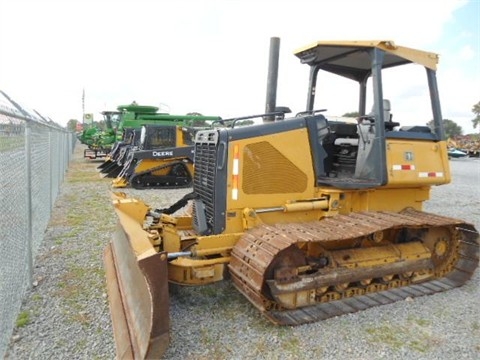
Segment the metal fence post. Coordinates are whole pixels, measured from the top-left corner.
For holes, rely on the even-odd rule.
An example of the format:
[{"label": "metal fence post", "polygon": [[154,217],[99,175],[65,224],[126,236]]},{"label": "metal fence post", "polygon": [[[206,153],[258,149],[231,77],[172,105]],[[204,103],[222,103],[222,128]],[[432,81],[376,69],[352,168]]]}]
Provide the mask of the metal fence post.
[{"label": "metal fence post", "polygon": [[52,211],[53,207],[53,197],[54,199],[53,192],[54,181],[53,178],[53,154],[52,147],[53,149],[52,143],[53,143],[52,139],[53,135],[51,129],[49,129],[48,137],[49,157],[48,163],[49,169],[49,184],[50,182],[49,191],[49,197],[50,211]]},{"label": "metal fence post", "polygon": [[30,288],[32,284],[33,274],[33,254],[32,250],[33,244],[32,219],[32,173],[31,169],[32,165],[31,156],[32,158],[31,133],[31,121],[26,119],[25,132],[26,173],[26,197],[27,211],[26,215],[27,219],[27,258],[28,280],[28,288]]}]

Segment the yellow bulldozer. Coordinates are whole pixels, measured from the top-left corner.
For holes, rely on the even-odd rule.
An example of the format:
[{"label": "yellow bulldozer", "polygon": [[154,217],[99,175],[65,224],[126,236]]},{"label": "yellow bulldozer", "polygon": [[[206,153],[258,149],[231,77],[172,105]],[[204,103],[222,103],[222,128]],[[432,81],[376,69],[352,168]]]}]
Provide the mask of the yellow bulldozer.
[{"label": "yellow bulldozer", "polygon": [[[441,292],[462,285],[471,277],[479,262],[479,234],[473,226],[463,221],[422,211],[422,203],[429,199],[430,187],[450,182],[450,171],[436,79],[437,54],[400,46],[391,41],[319,41],[295,51],[295,55],[310,68],[306,111],[290,118],[241,128],[221,128],[199,131],[195,137],[195,168],[192,192],[167,209],[156,209],[139,200],[116,194],[113,201],[119,220],[117,231],[105,251],[108,292],[118,358],[159,358],[169,345],[169,305],[168,282],[186,285],[201,285],[227,279],[269,320],[278,325],[298,325],[358,311],[408,298]],[[404,126],[392,121],[388,102],[384,100],[382,76],[386,69],[404,68],[408,64],[425,68],[434,126]],[[314,107],[318,74],[324,72],[350,79],[359,87],[358,116],[355,122],[330,120]],[[367,92],[374,111],[366,114]],[[180,214],[177,210],[188,204],[192,205],[191,211]]]}]

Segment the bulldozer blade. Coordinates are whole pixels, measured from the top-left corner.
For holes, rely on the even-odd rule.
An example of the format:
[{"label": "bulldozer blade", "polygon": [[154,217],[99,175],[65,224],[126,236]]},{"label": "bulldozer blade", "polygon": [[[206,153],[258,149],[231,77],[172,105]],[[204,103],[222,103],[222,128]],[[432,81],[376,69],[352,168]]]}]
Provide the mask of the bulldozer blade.
[{"label": "bulldozer blade", "polygon": [[104,253],[104,261],[106,272],[107,286],[116,350],[116,359],[151,359],[160,358],[166,350],[169,344],[169,300],[167,262],[167,254],[163,252],[159,253],[153,251],[149,251],[139,254],[134,251],[131,244],[131,238],[135,231],[124,231],[120,222],[113,238]]}]

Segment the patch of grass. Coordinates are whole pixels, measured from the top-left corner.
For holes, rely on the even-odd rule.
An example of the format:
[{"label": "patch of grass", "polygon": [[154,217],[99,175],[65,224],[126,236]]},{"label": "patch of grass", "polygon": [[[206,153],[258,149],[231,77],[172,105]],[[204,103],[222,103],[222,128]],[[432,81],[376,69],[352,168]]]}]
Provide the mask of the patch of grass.
[{"label": "patch of grass", "polygon": [[41,301],[43,299],[41,295],[37,293],[36,293],[32,295],[32,300],[36,302]]},{"label": "patch of grass", "polygon": [[70,193],[65,195],[65,199],[66,203],[70,203],[78,201],[78,200],[80,197],[81,196],[77,193]]},{"label": "patch of grass", "polygon": [[67,181],[71,183],[82,183],[103,182],[108,182],[112,180],[108,178],[103,178],[97,173],[86,172],[76,171],[75,173],[68,177]]},{"label": "patch of grass", "polygon": [[88,313],[82,311],[71,315],[72,320],[73,320],[81,324],[82,325],[87,325],[91,323],[91,319]]},{"label": "patch of grass", "polygon": [[416,318],[410,316],[406,319],[410,322],[412,322],[422,327],[425,327],[430,325],[431,323],[431,321],[426,319]]},{"label": "patch of grass", "polygon": [[19,328],[26,326],[30,321],[30,315],[29,311],[25,310],[25,311],[20,312],[17,318],[16,322],[16,326]]},{"label": "patch of grass", "polygon": [[201,295],[213,298],[218,297],[218,289],[210,284],[208,285],[200,286],[199,288],[199,292]]},{"label": "patch of grass", "polygon": [[433,336],[430,329],[431,322],[429,320],[409,317],[406,324],[396,324],[384,323],[372,328],[367,328],[366,333],[370,335],[368,340],[373,343],[379,343],[387,346],[394,350],[398,350],[403,347],[423,353],[427,352],[431,348],[439,344],[441,340]]},{"label": "patch of grass", "polygon": [[71,183],[75,183],[82,182],[86,183],[89,182],[93,182],[108,181],[112,179],[102,178],[98,172],[92,172],[91,166],[89,163],[81,162],[72,162],[70,165],[70,170],[67,175],[67,181]]},{"label": "patch of grass", "polygon": [[212,345],[213,345],[214,341],[211,337],[209,332],[208,327],[202,327],[201,329],[201,333],[202,343],[209,347]]},{"label": "patch of grass", "polygon": [[259,354],[263,354],[268,353],[268,347],[266,341],[267,340],[263,338],[259,338],[257,343],[255,345],[256,353]]},{"label": "patch of grass", "polygon": [[285,339],[282,340],[282,348],[286,351],[291,353],[294,354],[298,353],[301,350],[300,345],[300,341],[298,337],[292,336],[290,336]]},{"label": "patch of grass", "polygon": [[66,340],[64,339],[58,339],[55,344],[55,347],[60,348],[62,348],[66,346],[67,344]]},{"label": "patch of grass", "polygon": [[[271,332],[277,330],[278,330],[276,325],[272,324],[272,323],[262,316],[256,316],[250,324],[250,326],[258,331],[265,332]],[[249,304],[252,310],[255,314],[258,314],[258,310],[255,308],[250,304]]]},{"label": "patch of grass", "polygon": [[74,238],[78,237],[80,231],[78,231],[80,230],[75,228],[73,229],[72,229],[68,232],[62,235],[62,238],[66,239],[70,238]]},{"label": "patch of grass", "polygon": [[[302,354],[302,341],[298,334],[293,327],[276,326],[271,326],[269,329],[265,330],[270,336],[258,338],[254,345],[253,351],[259,358],[263,358],[265,354],[268,354],[272,349],[281,348],[282,353],[284,354],[284,358],[298,358],[299,354]],[[312,358],[322,358],[323,348],[319,346],[317,349],[309,349],[309,351],[313,351],[317,355]]]},{"label": "patch of grass", "polygon": [[449,308],[441,307],[436,309],[435,310],[434,315],[437,317],[442,318],[446,317],[450,317],[452,315],[450,310]]},{"label": "patch of grass", "polygon": [[104,208],[111,205],[109,204],[111,203],[105,201],[106,199],[102,197],[95,197],[86,199],[83,201],[83,205],[86,205],[87,208],[92,208],[94,209],[99,207],[103,209]]},{"label": "patch of grass", "polygon": [[380,326],[366,329],[366,332],[371,335],[370,340],[372,342],[381,343],[389,346],[395,349],[399,349],[404,343],[400,336],[400,328],[394,328],[389,325],[382,325]]},{"label": "patch of grass", "polygon": [[86,309],[87,299],[93,296],[98,296],[94,293],[103,285],[104,273],[103,267],[97,266],[81,266],[75,263],[69,263],[67,271],[62,276],[61,281],[58,282],[58,289],[54,296],[60,297],[64,305],[63,312],[66,318],[73,322],[81,324],[83,326],[91,326],[94,322],[91,316]]},{"label": "patch of grass", "polygon": [[113,234],[113,233],[115,230],[116,224],[113,224],[106,220],[104,223],[100,224],[97,226],[98,232],[109,232]]},{"label": "patch of grass", "polygon": [[480,329],[480,324],[478,320],[476,320],[472,323],[471,327],[472,325],[472,330],[475,331],[479,331]]},{"label": "patch of grass", "polygon": [[68,250],[70,251],[66,251],[64,254],[65,259],[71,259],[76,257],[81,251],[79,250]]},{"label": "patch of grass", "polygon": [[83,225],[81,224],[85,223],[85,217],[81,214],[80,214],[69,212],[67,215],[67,221],[68,225],[73,227]]},{"label": "patch of grass", "polygon": [[74,349],[76,353],[77,352],[82,352],[86,349],[87,341],[86,339],[79,339],[76,344]]},{"label": "patch of grass", "polygon": [[201,330],[201,336],[202,342],[205,346],[206,347],[210,349],[213,354],[208,357],[211,359],[223,359],[227,358],[227,354],[225,352],[229,350],[224,348],[225,347],[220,346],[218,341],[217,341],[216,337],[212,337],[212,336],[208,328],[209,327],[203,327]]}]

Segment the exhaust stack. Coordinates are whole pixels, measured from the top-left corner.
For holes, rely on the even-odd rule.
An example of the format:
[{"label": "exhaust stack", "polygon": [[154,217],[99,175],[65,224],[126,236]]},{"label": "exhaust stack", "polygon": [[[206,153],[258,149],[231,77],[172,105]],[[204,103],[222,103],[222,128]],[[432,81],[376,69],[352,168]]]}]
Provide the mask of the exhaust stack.
[{"label": "exhaust stack", "polygon": [[[271,113],[275,111],[276,105],[276,97],[278,76],[279,58],[280,38],[276,37],[272,37],[270,40],[270,47],[269,60],[267,82],[266,102],[265,113]],[[270,116],[265,116],[263,119],[263,123],[275,121],[275,117],[272,115]]]}]

